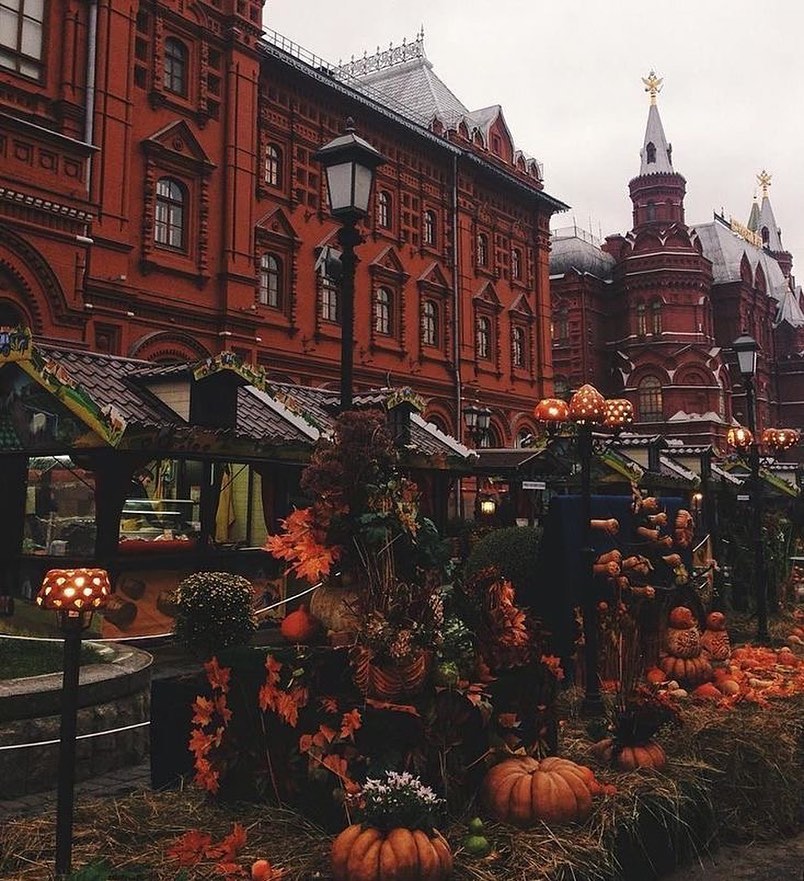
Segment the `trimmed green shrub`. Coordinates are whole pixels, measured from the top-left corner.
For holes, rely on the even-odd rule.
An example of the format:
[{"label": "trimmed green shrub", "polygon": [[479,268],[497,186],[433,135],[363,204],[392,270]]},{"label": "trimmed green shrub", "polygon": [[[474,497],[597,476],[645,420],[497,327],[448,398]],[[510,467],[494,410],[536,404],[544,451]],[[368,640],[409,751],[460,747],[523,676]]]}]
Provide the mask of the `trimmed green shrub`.
[{"label": "trimmed green shrub", "polygon": [[206,658],[229,646],[247,644],[256,629],[256,619],[252,606],[253,591],[250,582],[241,576],[223,572],[200,572],[192,575],[182,581],[176,590],[177,610],[175,634],[193,652]]},{"label": "trimmed green shrub", "polygon": [[492,567],[496,569],[502,577],[510,581],[518,595],[530,595],[535,587],[537,568],[537,561],[542,530],[534,527],[509,527],[493,530],[476,544],[470,554],[465,567],[464,577],[467,582],[479,571]]}]

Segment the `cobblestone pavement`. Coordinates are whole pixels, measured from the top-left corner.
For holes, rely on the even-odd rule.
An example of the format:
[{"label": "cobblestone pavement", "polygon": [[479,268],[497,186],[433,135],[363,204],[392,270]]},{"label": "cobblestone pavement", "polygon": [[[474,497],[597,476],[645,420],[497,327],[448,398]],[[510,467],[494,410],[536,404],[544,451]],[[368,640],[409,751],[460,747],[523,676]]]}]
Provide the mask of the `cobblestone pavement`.
[{"label": "cobblestone pavement", "polygon": [[682,867],[663,877],[662,881],[804,881],[804,832],[794,838],[766,843],[757,843],[735,847],[724,846],[714,854],[686,867]]}]

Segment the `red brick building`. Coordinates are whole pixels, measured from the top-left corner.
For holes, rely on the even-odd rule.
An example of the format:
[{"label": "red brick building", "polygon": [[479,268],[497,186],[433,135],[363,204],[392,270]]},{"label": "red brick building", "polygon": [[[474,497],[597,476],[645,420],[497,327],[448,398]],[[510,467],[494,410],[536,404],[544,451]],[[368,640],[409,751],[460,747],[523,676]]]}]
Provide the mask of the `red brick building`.
[{"label": "red brick building", "polygon": [[472,112],[438,79],[424,53],[423,39],[335,68],[275,34],[262,37],[260,0],[212,0],[193,3],[54,0],[0,1],[0,253],[0,324],[23,322],[45,343],[166,362],[199,358],[227,348],[266,368],[277,379],[310,385],[338,383],[340,334],[337,287],[321,272],[320,249],[334,243],[335,224],[328,216],[322,171],[312,157],[316,150],[343,130],[346,117],[389,161],[380,169],[356,272],[356,387],[408,382],[429,400],[427,418],[459,438],[464,433],[462,409],[474,401],[493,408],[491,445],[509,445],[533,429],[532,406],[552,388],[548,267],[550,215],[566,206],[544,192],[541,165],[516,148],[499,105]]},{"label": "red brick building", "polygon": [[745,330],[760,344],[756,382],[759,427],[775,424],[798,426],[804,425],[804,317],[800,291],[791,274],[792,256],[784,250],[768,195],[769,176],[762,172],[762,204],[755,202],[746,225],[716,214],[711,222],[688,226],[684,213],[685,178],[675,170],[656,101],[660,81],[653,74],[645,81],[651,98],[638,175],[628,183],[633,209],[633,227],[626,235],[611,235],[601,244],[577,228],[554,233],[550,266],[552,295],[554,368],[559,392],[591,381],[608,395],[625,395],[635,404],[639,430],[681,439],[689,444],[724,444],[727,427],[735,419],[746,424],[744,389],[725,349]]}]

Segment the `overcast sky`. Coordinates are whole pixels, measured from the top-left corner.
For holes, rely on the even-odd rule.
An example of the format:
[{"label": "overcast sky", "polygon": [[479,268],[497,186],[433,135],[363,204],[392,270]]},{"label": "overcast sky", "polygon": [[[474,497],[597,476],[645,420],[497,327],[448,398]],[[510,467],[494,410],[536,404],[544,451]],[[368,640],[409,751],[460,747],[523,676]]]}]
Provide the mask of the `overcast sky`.
[{"label": "overcast sky", "polygon": [[658,102],[666,134],[672,144],[674,168],[687,178],[686,217],[689,224],[710,221],[715,209],[746,223],[756,187],[756,174],[764,168],[772,175],[770,197],[784,245],[798,261],[793,271],[804,279],[804,46],[804,4],[799,0],[779,0],[764,4],[746,0],[681,0],[670,3],[580,0],[548,3],[526,0],[266,0],[264,23],[330,62],[412,40],[423,25],[426,53],[438,75],[470,110],[500,103],[517,147],[544,163],[545,190],[573,207],[554,221],[554,226],[577,224],[595,233],[627,232],[631,218],[627,182],[637,174],[649,103],[641,79],[652,69],[665,80]]}]

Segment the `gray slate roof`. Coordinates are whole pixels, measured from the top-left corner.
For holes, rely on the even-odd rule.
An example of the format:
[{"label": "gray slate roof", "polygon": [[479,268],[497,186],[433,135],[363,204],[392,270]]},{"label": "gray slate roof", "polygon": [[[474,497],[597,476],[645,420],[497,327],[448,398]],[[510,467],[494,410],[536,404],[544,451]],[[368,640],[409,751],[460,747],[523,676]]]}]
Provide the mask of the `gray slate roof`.
[{"label": "gray slate roof", "polygon": [[776,222],[770,200],[768,196],[763,196],[760,209],[758,227],[757,231],[761,233],[763,228],[767,228],[768,232],[767,246],[773,251],[782,251],[784,250],[781,240],[781,232]]},{"label": "gray slate roof", "polygon": [[697,225],[694,228],[702,244],[704,255],[712,262],[713,280],[715,284],[740,281],[740,268],[743,255],[746,255],[753,273],[761,265],[766,280],[768,293],[777,300],[782,300],[789,286],[779,265],[766,251],[751,244],[720,221],[716,219],[711,222]]},{"label": "gray slate roof", "polygon": [[549,267],[550,275],[562,275],[573,269],[581,273],[587,273],[602,279],[610,279],[616,262],[613,256],[605,252],[597,245],[578,235],[554,235],[551,239],[551,249]]}]

